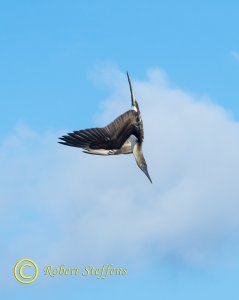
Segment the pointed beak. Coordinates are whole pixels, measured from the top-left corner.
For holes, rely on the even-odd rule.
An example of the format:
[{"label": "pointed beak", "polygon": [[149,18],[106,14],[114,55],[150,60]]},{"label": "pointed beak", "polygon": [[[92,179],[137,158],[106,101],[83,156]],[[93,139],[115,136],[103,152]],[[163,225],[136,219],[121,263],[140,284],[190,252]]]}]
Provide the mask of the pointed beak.
[{"label": "pointed beak", "polygon": [[147,169],[147,165],[141,165],[140,168],[148,178],[152,184],[152,181],[149,174]]}]

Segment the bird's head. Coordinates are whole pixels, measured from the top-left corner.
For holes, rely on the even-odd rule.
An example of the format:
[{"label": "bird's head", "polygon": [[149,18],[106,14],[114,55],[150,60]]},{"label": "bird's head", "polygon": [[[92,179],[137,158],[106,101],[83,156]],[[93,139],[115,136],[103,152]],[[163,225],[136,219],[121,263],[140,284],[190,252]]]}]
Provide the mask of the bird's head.
[{"label": "bird's head", "polygon": [[145,162],[144,164],[140,165],[139,166],[139,167],[144,173],[148,178],[151,183],[152,183],[152,181],[148,172],[147,165]]},{"label": "bird's head", "polygon": [[152,181],[148,172],[146,160],[145,159],[142,150],[142,144],[138,143],[136,143],[133,149],[133,153],[135,157],[136,161],[136,162],[138,166],[144,173],[147,176],[151,183],[152,183]]}]

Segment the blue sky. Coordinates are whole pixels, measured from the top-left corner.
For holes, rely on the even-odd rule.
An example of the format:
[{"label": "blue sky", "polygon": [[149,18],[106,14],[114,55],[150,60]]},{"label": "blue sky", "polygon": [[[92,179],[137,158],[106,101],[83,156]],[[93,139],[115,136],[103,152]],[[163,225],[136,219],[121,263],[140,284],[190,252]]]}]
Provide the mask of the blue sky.
[{"label": "blue sky", "polygon": [[[238,84],[239,66],[238,13],[239,5],[237,1],[166,1],[101,1],[10,1],[2,3],[0,13],[0,98],[1,102],[0,157],[2,191],[1,202],[2,206],[1,237],[4,250],[1,258],[0,279],[0,293],[7,299],[39,299],[57,297],[95,297],[105,299],[125,297],[143,299],[156,296],[166,299],[233,299],[238,297],[239,259],[238,222],[237,155],[238,145],[239,93]],[[136,93],[140,98],[146,132],[145,149],[154,184],[149,186],[142,174],[138,173],[131,157],[108,160],[90,158],[72,149],[59,148],[56,141],[60,133],[106,123],[128,108],[129,95],[125,74],[126,69],[131,73]],[[14,263],[26,255],[43,266],[51,261],[55,266],[65,262],[70,265],[101,264],[111,262],[115,265],[126,265],[130,271],[126,278],[115,278],[102,282],[92,278],[88,280],[40,280],[28,286],[17,283],[11,273]],[[112,188],[109,192],[105,183],[97,180],[102,174],[102,163],[110,175],[114,168],[127,167],[129,173],[135,176],[132,183],[120,173],[120,183],[113,177],[109,178]],[[160,158],[149,147],[155,133],[164,146],[160,145]],[[76,245],[70,250],[66,247],[74,241]],[[119,218],[126,221],[112,225]],[[95,189],[88,186],[93,179]]]},{"label": "blue sky", "polygon": [[[13,127],[17,119],[23,119],[35,127],[49,127],[49,119],[54,121],[53,127],[61,128],[62,122],[69,123],[69,114],[75,122],[68,125],[78,125],[76,106],[84,99],[84,104],[91,109],[84,109],[84,122],[90,118],[92,108],[97,109],[97,104],[108,91],[101,91],[92,85],[89,77],[93,69],[108,62],[117,64],[122,70],[129,70],[139,78],[145,78],[145,69],[156,66],[165,70],[175,84],[192,91],[209,95],[216,101],[231,109],[238,116],[237,100],[238,96],[237,88],[238,64],[229,53],[238,49],[237,26],[237,1],[224,2],[220,1],[195,1],[189,5],[189,1],[182,2],[170,1],[161,4],[156,1],[103,1],[90,3],[85,1],[41,1],[41,4],[28,1],[17,2],[12,1],[1,6],[1,98],[5,100],[1,110],[4,114],[4,127],[0,130],[2,134]],[[67,115],[65,109],[66,101],[68,105]]]}]

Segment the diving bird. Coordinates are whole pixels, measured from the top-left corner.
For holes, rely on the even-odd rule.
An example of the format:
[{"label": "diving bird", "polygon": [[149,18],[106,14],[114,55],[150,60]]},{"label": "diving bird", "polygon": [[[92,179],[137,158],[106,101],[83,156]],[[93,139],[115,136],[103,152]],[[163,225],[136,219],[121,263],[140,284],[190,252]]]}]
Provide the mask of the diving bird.
[{"label": "diving bird", "polygon": [[127,71],[127,75],[130,91],[132,108],[118,117],[108,125],[102,128],[93,128],[71,132],[59,138],[61,141],[58,143],[65,145],[75,147],[82,148],[84,153],[96,155],[110,155],[129,154],[133,153],[138,167],[143,171],[152,184],[152,181],[148,172],[147,165],[142,150],[142,146],[144,138],[144,133],[143,124],[138,103],[134,95],[129,75]]}]

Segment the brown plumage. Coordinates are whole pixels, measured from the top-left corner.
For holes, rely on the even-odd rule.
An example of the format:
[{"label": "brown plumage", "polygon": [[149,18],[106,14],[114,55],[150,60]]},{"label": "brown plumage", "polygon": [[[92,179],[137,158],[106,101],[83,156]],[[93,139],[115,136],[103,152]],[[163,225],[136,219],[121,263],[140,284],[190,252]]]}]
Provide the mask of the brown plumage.
[{"label": "brown plumage", "polygon": [[137,114],[134,110],[129,110],[115,119],[115,120],[105,127],[101,128],[94,128],[76,131],[69,133],[60,138],[63,142],[58,142],[64,145],[82,148],[85,149],[104,149],[108,150],[113,149],[120,149],[131,134],[135,135],[139,139],[141,139],[141,134],[140,136]]},{"label": "brown plumage", "polygon": [[118,117],[112,122],[106,126],[101,128],[93,128],[71,132],[59,138],[61,141],[58,143],[65,145],[75,147],[82,148],[84,153],[98,155],[109,155],[128,154],[133,153],[135,157],[138,166],[143,171],[150,181],[152,184],[152,182],[147,169],[147,165],[142,152],[142,145],[144,137],[144,133],[143,124],[138,104],[134,96],[130,79],[128,73],[127,75],[130,88],[131,96],[132,108]]}]

